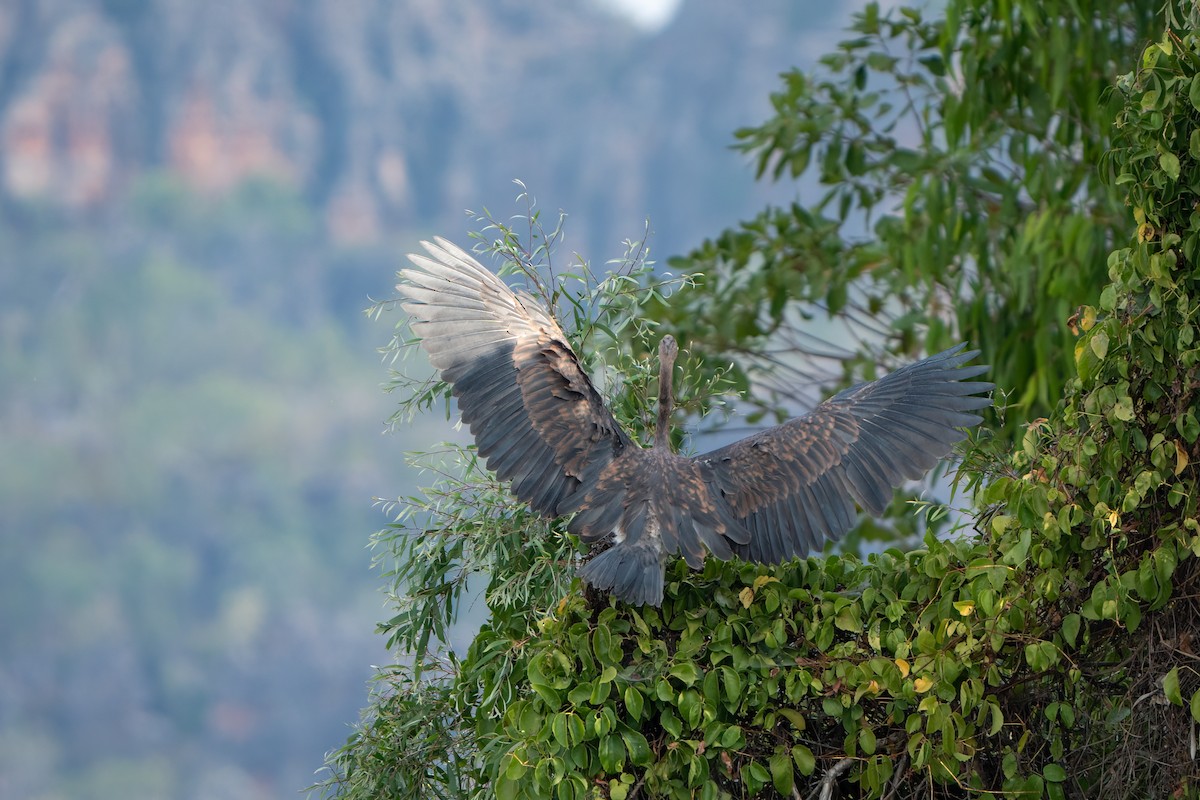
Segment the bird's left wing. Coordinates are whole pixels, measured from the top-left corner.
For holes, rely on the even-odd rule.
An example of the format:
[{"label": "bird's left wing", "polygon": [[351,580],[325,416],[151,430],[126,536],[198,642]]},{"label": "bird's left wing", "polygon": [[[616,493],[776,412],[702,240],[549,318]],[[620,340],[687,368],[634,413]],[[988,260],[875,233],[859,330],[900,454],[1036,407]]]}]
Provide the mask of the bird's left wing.
[{"label": "bird's left wing", "polygon": [[991,405],[991,398],[975,396],[994,388],[991,383],[970,381],[987,370],[988,366],[962,366],[979,352],[961,352],[965,344],[901,368],[876,381],[852,387],[823,402],[810,413],[696,458],[709,470],[711,491],[728,506],[750,533],[748,544],[733,546],[738,555],[754,561],[776,563],[820,549],[826,539],[837,539],[855,523],[855,502],[875,516],[883,513],[895,487],[905,480],[920,478],[965,435],[960,429],[978,424],[982,418],[973,412]]},{"label": "bird's left wing", "polygon": [[466,252],[443,238],[421,243],[430,255],[409,255],[416,269],[403,270],[398,288],[411,327],[444,380],[451,384],[462,416],[475,437],[478,451],[501,480],[512,480],[512,491],[536,510],[552,516],[588,481],[633,443],[607,410],[553,317],[526,293],[517,294]]}]

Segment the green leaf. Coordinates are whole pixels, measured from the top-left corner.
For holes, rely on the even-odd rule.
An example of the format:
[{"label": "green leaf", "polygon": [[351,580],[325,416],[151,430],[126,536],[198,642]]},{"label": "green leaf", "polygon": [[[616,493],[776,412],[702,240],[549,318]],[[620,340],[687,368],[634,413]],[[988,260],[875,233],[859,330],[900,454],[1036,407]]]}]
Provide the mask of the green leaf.
[{"label": "green leaf", "polygon": [[652,752],[648,742],[644,735],[638,731],[631,729],[622,729],[621,736],[627,749],[630,762],[637,766],[649,766],[652,762]]},{"label": "green leaf", "polygon": [[611,664],[613,648],[612,645],[612,634],[606,625],[601,625],[595,628],[592,638],[592,649],[597,661],[601,664]]},{"label": "green leaf", "polygon": [[554,738],[558,743],[560,747],[565,749],[570,747],[570,742],[568,734],[567,715],[563,713],[554,715],[551,724],[551,731]]},{"label": "green leaf", "polygon": [[1132,397],[1126,395],[1118,399],[1117,403],[1113,407],[1113,415],[1116,419],[1127,422],[1133,420],[1135,416]]},{"label": "green leaf", "polygon": [[1007,549],[1001,559],[1002,563],[1010,566],[1019,567],[1024,566],[1031,543],[1031,532],[1028,530],[1024,530],[1016,543]]},{"label": "green leaf", "polygon": [[768,761],[772,784],[778,793],[786,797],[792,794],[795,782],[792,759],[786,750],[778,748]]},{"label": "green leaf", "polygon": [[624,765],[625,757],[625,748],[620,736],[609,734],[600,739],[599,756],[601,767],[609,774],[619,772]]},{"label": "green leaf", "polygon": [[689,728],[693,729],[699,726],[702,718],[703,708],[703,703],[698,693],[693,690],[686,690],[680,694],[678,706],[682,718]]},{"label": "green leaf", "polygon": [[519,780],[527,771],[528,767],[515,753],[511,752],[506,754],[501,760],[500,765],[500,774],[506,778],[513,781]]},{"label": "green leaf", "polygon": [[520,786],[518,781],[505,775],[501,775],[496,781],[494,789],[497,800],[514,800],[518,797]]},{"label": "green leaf", "polygon": [[1075,647],[1081,622],[1081,618],[1079,614],[1075,613],[1070,613],[1062,620],[1062,631],[1065,643],[1072,647]]},{"label": "green leaf", "polygon": [[771,781],[771,774],[762,764],[756,761],[752,761],[742,769],[742,777],[751,793],[756,794],[760,788],[764,786]]},{"label": "green leaf", "polygon": [[1183,702],[1179,682],[1178,667],[1174,667],[1165,675],[1162,681],[1163,691],[1168,701],[1174,705],[1182,706]]},{"label": "green leaf", "polygon": [[1196,722],[1200,723],[1200,690],[1198,690],[1191,696],[1190,707],[1191,715]]},{"label": "green leaf", "polygon": [[598,681],[592,688],[592,692],[588,697],[588,703],[595,705],[599,705],[605,702],[612,687],[612,682],[606,682],[606,684],[602,684]]},{"label": "green leaf", "polygon": [[895,56],[876,51],[868,54],[866,61],[867,65],[872,69],[876,71],[888,72],[892,71],[898,60]]},{"label": "green leaf", "polygon": [[724,690],[726,705],[732,709],[737,707],[742,697],[742,679],[737,671],[729,667],[721,667],[721,678]]},{"label": "green leaf", "polygon": [[644,706],[644,700],[641,692],[631,686],[629,686],[624,689],[623,698],[628,715],[636,722],[641,720]]},{"label": "green leaf", "polygon": [[545,757],[540,760],[534,770],[534,783],[541,788],[548,788],[556,785],[561,781],[565,771],[565,764],[562,759],[555,757]]},{"label": "green leaf", "polygon": [[726,749],[738,749],[744,746],[745,742],[744,734],[740,726],[732,725],[724,730],[720,737],[720,745]]},{"label": "green leaf", "polygon": [[686,685],[691,686],[701,679],[701,673],[698,667],[693,663],[689,661],[676,664],[669,669],[668,674],[677,678]]},{"label": "green leaf", "polygon": [[789,720],[795,730],[800,731],[805,730],[807,726],[807,722],[803,714],[796,709],[783,707],[778,709],[778,713],[785,718]]},{"label": "green leaf", "polygon": [[990,711],[989,735],[993,736],[1001,730],[1004,720],[1003,713],[998,703],[993,701],[988,703]]},{"label": "green leaf", "polygon": [[1036,672],[1043,670],[1047,666],[1043,657],[1043,652],[1040,641],[1035,643],[1027,644],[1024,649],[1026,661],[1030,669]]},{"label": "green leaf", "polygon": [[1159,162],[1161,169],[1173,180],[1178,180],[1180,173],[1180,161],[1173,153],[1165,152],[1160,155]]},{"label": "green leaf", "polygon": [[[1116,307],[1117,297],[1117,290],[1115,284],[1109,284],[1101,293],[1099,302],[1101,308],[1107,311],[1111,311]],[[1200,138],[1198,138],[1198,145],[1200,145]],[[1199,129],[1196,133],[1200,133]]]},{"label": "green leaf", "polygon": [[815,757],[809,748],[801,744],[793,746],[791,750],[791,755],[797,769],[803,776],[811,776],[815,770],[816,762]]},{"label": "green leaf", "polygon": [[864,727],[859,731],[859,744],[861,748],[866,755],[872,755],[876,752],[877,743],[876,736],[872,729]]},{"label": "green leaf", "polygon": [[1060,783],[1066,780],[1067,775],[1065,769],[1058,764],[1050,763],[1045,766],[1043,770],[1043,775],[1046,780],[1053,783]]},{"label": "green leaf", "polygon": [[859,617],[857,605],[848,605],[840,610],[837,614],[834,621],[837,628],[844,631],[851,632],[859,632],[862,626]]},{"label": "green leaf", "polygon": [[1200,424],[1193,410],[1190,409],[1176,420],[1176,427],[1182,437],[1189,443],[1194,443],[1200,434]]}]

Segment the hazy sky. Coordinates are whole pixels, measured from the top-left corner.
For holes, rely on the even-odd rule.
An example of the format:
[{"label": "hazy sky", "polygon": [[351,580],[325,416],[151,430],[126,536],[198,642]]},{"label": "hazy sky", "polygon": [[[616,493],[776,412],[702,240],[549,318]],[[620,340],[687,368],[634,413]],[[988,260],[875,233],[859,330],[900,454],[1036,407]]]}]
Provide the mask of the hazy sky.
[{"label": "hazy sky", "polygon": [[677,10],[683,0],[601,0],[630,19],[640,27],[651,30],[658,29],[667,23]]}]

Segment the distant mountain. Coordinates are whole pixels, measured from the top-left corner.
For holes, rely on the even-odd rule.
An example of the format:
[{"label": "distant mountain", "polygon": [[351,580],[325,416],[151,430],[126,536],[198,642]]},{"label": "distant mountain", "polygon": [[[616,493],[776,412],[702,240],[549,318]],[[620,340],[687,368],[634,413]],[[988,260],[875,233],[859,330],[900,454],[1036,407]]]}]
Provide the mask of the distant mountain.
[{"label": "distant mountain", "polygon": [[190,0],[13,0],[0,6],[0,198],[8,202],[36,200],[88,216],[99,213],[143,171],[166,169],[206,192],[225,192],[249,176],[269,176],[304,190],[338,241],[363,242],[394,232],[463,225],[462,209],[509,202],[514,193],[510,181],[520,177],[549,206],[571,211],[573,237],[601,245],[610,256],[621,237],[638,234],[645,216],[651,216],[661,244],[688,245],[745,209],[752,186],[747,169],[725,149],[735,127],[762,119],[779,71],[806,59],[806,36],[830,17],[832,5],[763,1],[750,7],[713,0],[688,0],[670,26],[651,36],[588,3],[544,4],[535,9],[521,0],[407,0],[260,0],[256,2],[194,2]]}]

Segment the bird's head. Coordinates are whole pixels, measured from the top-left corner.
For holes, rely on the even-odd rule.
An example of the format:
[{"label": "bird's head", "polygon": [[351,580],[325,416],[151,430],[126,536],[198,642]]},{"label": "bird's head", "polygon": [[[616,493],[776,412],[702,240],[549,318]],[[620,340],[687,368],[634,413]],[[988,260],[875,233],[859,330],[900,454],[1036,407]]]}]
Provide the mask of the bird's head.
[{"label": "bird's head", "polygon": [[678,346],[674,337],[667,333],[660,342],[659,353],[660,363],[667,364],[673,364],[678,354]]}]

